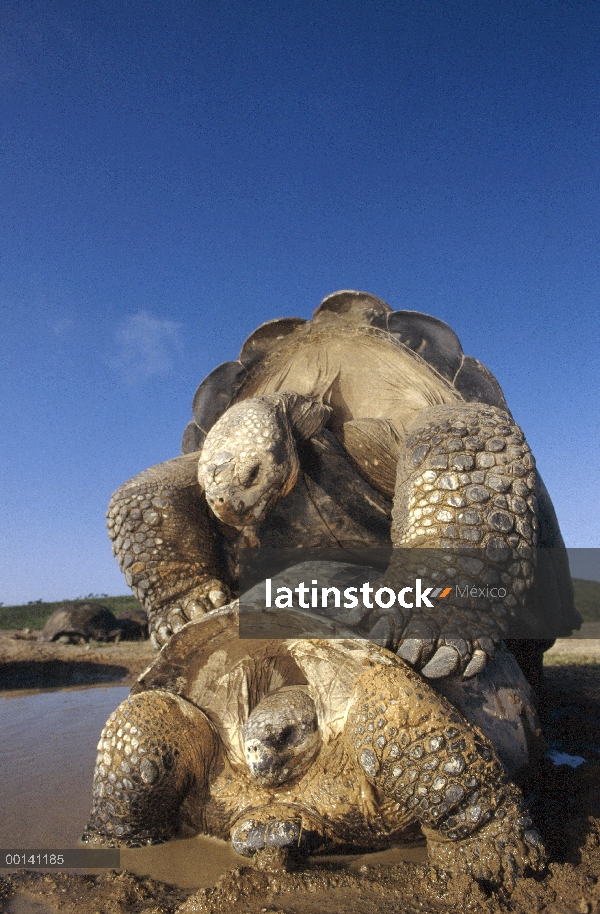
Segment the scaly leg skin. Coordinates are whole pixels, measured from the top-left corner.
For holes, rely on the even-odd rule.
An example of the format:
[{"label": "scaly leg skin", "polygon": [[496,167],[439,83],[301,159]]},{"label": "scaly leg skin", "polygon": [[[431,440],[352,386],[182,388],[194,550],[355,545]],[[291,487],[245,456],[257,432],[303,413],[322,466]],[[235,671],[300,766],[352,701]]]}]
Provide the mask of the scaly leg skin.
[{"label": "scaly leg skin", "polygon": [[203,493],[197,479],[198,453],[193,453],[150,468],[124,484],[112,497],[107,517],[107,524],[115,555],[128,584],[147,612],[152,641],[159,648],[188,621],[228,602],[230,594],[223,577],[218,556],[216,537]]},{"label": "scaly leg skin", "polygon": [[203,800],[207,788],[209,768],[217,753],[218,741],[205,714],[183,699],[168,692],[157,690],[142,693],[126,699],[109,718],[100,738],[93,785],[93,805],[83,840],[98,844],[125,844],[132,846],[148,843],[160,843],[173,835],[178,825],[178,814],[185,799],[192,797],[197,816],[201,816]]},{"label": "scaly leg skin", "polygon": [[491,743],[415,672],[400,662],[368,668],[355,684],[345,731],[345,741],[351,757],[361,772],[379,792],[400,804],[400,814],[412,813],[426,834],[430,861],[454,873],[467,872],[476,879],[512,890],[517,876],[529,871],[538,871],[544,868],[545,852],[540,836],[528,816],[521,793],[509,779]]},{"label": "scaly leg skin", "polygon": [[[399,462],[392,520],[392,543],[396,549],[384,582],[397,590],[406,584],[407,577],[420,576],[425,586],[454,589],[445,600],[435,600],[431,609],[426,606],[405,611],[404,625],[396,620],[395,645],[398,655],[433,679],[461,671],[467,677],[480,672],[494,653],[496,643],[520,625],[529,631],[527,596],[533,582],[538,528],[535,463],[522,432],[507,412],[491,406],[469,404],[433,407],[421,414],[408,432],[405,450]],[[495,588],[505,588],[506,596],[494,599]],[[479,595],[479,589],[492,589],[491,597]],[[429,551],[421,554],[410,558],[412,549]],[[455,585],[459,585],[463,597],[456,592]],[[418,570],[425,563],[426,573]]]}]

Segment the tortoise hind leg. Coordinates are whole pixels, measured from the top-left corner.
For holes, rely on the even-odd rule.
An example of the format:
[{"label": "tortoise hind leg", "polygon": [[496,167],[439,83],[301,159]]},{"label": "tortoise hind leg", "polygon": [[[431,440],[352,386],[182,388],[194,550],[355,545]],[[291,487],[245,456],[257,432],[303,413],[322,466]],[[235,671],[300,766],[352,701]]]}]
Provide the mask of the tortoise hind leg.
[{"label": "tortoise hind leg", "polygon": [[[515,637],[515,622],[528,631],[528,624],[542,621],[532,617],[527,599],[533,583],[538,524],[535,463],[522,432],[506,411],[490,406],[470,403],[432,407],[422,413],[408,431],[406,446],[399,461],[392,520],[392,542],[395,548],[385,582],[399,590],[411,574],[424,578],[421,587],[451,591],[450,595],[409,610],[410,618],[400,636],[398,655],[433,678],[461,671],[468,676],[480,672],[494,652],[494,642],[510,634]],[[418,570],[425,564],[428,573]]]},{"label": "tortoise hind leg", "polygon": [[356,682],[346,724],[345,741],[350,755],[358,769],[386,800],[397,803],[399,828],[418,821],[426,835],[430,860],[453,872],[467,872],[477,879],[512,887],[517,876],[529,869],[543,869],[545,853],[543,845],[527,814],[521,792],[509,779],[491,743],[448,702],[406,665],[371,665]]},{"label": "tortoise hind leg", "polygon": [[193,801],[189,806],[201,813],[207,782],[209,768],[217,750],[217,739],[206,716],[187,701],[168,692],[157,690],[138,694],[125,700],[109,718],[100,738],[93,785],[93,806],[83,839],[97,843],[125,843],[132,846],[142,843],[155,843],[168,839],[177,830],[182,804],[191,797]]},{"label": "tortoise hind leg", "polygon": [[161,646],[188,621],[226,603],[230,598],[217,548],[217,533],[209,518],[207,504],[197,478],[198,455],[197,451],[152,467],[127,482],[114,493],[108,510],[107,524],[115,555],[128,584],[147,612],[152,640],[156,647]]}]

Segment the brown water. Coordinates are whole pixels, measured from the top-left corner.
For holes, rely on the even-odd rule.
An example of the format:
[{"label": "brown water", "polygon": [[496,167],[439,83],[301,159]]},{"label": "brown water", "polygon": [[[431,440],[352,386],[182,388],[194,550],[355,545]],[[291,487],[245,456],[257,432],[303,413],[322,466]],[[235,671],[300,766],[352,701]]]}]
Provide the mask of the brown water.
[{"label": "brown water", "polygon": [[[0,694],[0,849],[56,849],[82,846],[80,840],[91,806],[91,790],[97,743],[106,718],[129,693],[127,686],[96,686],[55,691],[5,692]],[[158,880],[188,888],[198,888],[213,885],[220,875],[247,862],[233,851],[229,843],[203,836],[173,841],[158,846],[121,850],[121,867],[139,875],[147,874]],[[376,854],[335,858],[353,869],[366,863],[395,863],[401,860],[422,861],[426,855],[425,848],[392,848]]]},{"label": "brown water", "polygon": [[0,847],[43,848],[75,847],[81,835],[91,804],[91,786],[98,738],[108,715],[128,694],[128,687],[96,687],[55,691],[5,692],[0,695]]}]

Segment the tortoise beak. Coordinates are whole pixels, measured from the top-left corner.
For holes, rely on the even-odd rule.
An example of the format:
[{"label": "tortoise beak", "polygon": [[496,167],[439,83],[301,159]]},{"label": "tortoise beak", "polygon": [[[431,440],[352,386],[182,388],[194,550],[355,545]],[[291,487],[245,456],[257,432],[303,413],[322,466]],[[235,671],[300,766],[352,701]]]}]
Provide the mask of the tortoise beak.
[{"label": "tortoise beak", "polygon": [[248,499],[244,500],[238,493],[230,490],[216,490],[205,493],[207,502],[214,515],[225,524],[241,531],[245,528],[255,526],[263,515],[267,502],[267,498],[263,498],[254,504],[248,504]]}]

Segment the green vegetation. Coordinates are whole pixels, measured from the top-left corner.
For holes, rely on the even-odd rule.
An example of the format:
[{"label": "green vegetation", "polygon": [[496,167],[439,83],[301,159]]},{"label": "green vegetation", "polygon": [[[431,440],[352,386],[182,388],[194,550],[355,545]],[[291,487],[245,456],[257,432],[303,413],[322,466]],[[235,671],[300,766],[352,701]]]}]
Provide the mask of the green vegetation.
[{"label": "green vegetation", "polygon": [[589,622],[600,621],[600,582],[573,578],[573,582],[575,594],[575,602],[578,610],[584,621]]},{"label": "green vegetation", "polygon": [[46,602],[40,601],[18,606],[0,606],[0,630],[29,628],[34,629],[42,629],[50,615],[61,606],[69,606],[92,602],[97,603],[111,610],[117,617],[126,611],[133,608],[141,608],[139,602],[131,595],[114,597],[89,595],[88,597],[71,600],[66,600],[55,602]]},{"label": "green vegetation", "polygon": [[561,653],[553,654],[549,652],[544,655],[544,667],[584,667],[589,670],[598,670],[600,666],[599,658],[591,652],[588,654],[575,654]]},{"label": "green vegetation", "polygon": [[[26,628],[41,629],[50,615],[61,606],[89,602],[96,602],[108,608],[117,616],[134,607],[140,608],[140,604],[132,595],[113,597],[89,595],[88,597],[49,603],[40,601],[18,606],[0,606],[0,629],[17,629]],[[600,622],[600,582],[577,579],[573,579],[576,606],[585,622]]]}]

